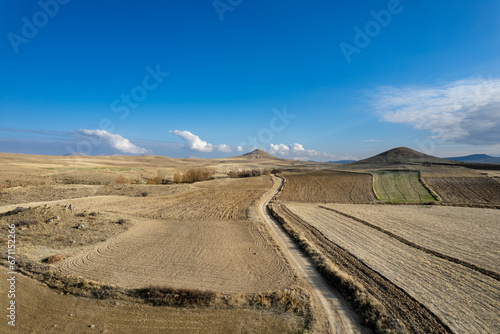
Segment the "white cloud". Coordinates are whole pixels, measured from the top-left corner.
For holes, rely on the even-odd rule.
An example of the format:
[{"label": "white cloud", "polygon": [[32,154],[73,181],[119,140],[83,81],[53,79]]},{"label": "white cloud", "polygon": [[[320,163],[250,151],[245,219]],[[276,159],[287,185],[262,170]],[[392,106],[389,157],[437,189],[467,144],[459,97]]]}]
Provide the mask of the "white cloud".
[{"label": "white cloud", "polygon": [[272,154],[288,155],[290,148],[287,146],[283,144],[278,144],[276,145],[271,143],[269,147],[269,153]]},{"label": "white cloud", "polygon": [[399,88],[387,87],[381,88],[375,98],[374,103],[383,120],[392,123],[407,123],[418,129],[430,130],[433,134],[433,138],[467,144],[478,145],[498,144],[500,140],[500,79],[483,80],[479,79],[457,81],[438,87],[421,87]]},{"label": "white cloud", "polygon": [[185,148],[193,151],[202,152],[211,152],[215,149],[221,152],[228,153],[232,152],[231,148],[227,144],[214,145],[202,140],[196,135],[188,131],[169,130],[169,132],[184,139],[186,141]]},{"label": "white cloud", "polygon": [[228,153],[232,152],[231,148],[227,145],[225,144],[221,144],[216,146],[217,150],[224,153]]},{"label": "white cloud", "polygon": [[293,159],[298,160],[308,160],[313,158],[317,160],[326,160],[333,159],[336,157],[333,155],[325,152],[321,152],[314,150],[305,149],[303,145],[298,143],[296,143],[286,146],[288,145],[280,144],[270,144],[268,151],[271,154],[285,155],[289,155],[293,156]]},{"label": "white cloud", "polygon": [[242,152],[243,151],[243,147],[241,146],[237,146],[237,150],[238,152]]},{"label": "white cloud", "polygon": [[96,139],[107,144],[111,147],[123,153],[134,154],[145,154],[151,151],[137,146],[133,144],[127,139],[117,134],[113,134],[106,131],[97,129],[97,130],[80,129],[74,133],[76,136],[81,137],[87,138]]}]

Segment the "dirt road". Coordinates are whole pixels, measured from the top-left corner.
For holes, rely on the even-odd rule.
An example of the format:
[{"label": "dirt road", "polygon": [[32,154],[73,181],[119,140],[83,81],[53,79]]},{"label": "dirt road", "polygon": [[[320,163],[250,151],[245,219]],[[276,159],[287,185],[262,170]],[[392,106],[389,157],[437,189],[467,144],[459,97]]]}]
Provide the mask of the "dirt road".
[{"label": "dirt road", "polygon": [[348,307],[345,301],[328,286],[309,259],[299,248],[288,235],[282,227],[271,215],[268,211],[267,205],[280,189],[283,181],[273,176],[274,182],[272,189],[264,196],[258,208],[260,216],[269,226],[275,239],[282,249],[289,262],[303,279],[307,281],[315,290],[317,297],[324,309],[330,326],[330,332],[339,334],[350,333],[363,333],[364,331],[356,319],[357,317]]}]

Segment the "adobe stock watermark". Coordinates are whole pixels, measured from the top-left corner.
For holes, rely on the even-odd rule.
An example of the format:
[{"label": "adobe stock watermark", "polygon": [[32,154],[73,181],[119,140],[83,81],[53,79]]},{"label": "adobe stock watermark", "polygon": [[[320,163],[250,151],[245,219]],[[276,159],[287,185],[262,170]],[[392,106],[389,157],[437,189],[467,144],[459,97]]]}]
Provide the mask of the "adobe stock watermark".
[{"label": "adobe stock watermark", "polygon": [[285,105],[282,111],[280,111],[274,107],[273,112],[274,116],[269,120],[269,126],[261,129],[257,134],[257,136],[248,136],[246,141],[241,142],[239,146],[245,146],[249,145],[253,147],[266,146],[272,143],[274,139],[275,134],[284,131],[287,125],[289,125],[291,120],[295,119],[297,115],[288,113]]},{"label": "adobe stock watermark", "polygon": [[236,7],[240,5],[243,1],[244,0],[214,0],[212,4],[221,22],[225,20],[224,16],[226,12],[233,12]]},{"label": "adobe stock watermark", "polygon": [[[163,81],[170,75],[170,73],[161,71],[159,63],[154,69],[149,65],[145,67],[146,73],[142,79],[141,83],[131,88],[129,92],[120,94],[120,97],[112,101],[110,108],[112,113],[117,114],[118,119],[122,121],[126,119],[130,114],[131,109],[136,109],[139,105],[139,103],[145,100],[150,92],[158,88]],[[98,146],[102,144],[102,137],[85,137],[76,144],[76,149],[68,145],[67,144],[66,148],[68,154],[79,152],[87,155],[91,155],[94,146]],[[111,133],[116,129],[115,124],[111,118],[101,118],[98,129],[104,131]]]},{"label": "adobe stock watermark", "polygon": [[41,0],[37,3],[40,8],[41,9],[32,15],[31,20],[24,16],[21,18],[22,24],[19,35],[13,32],[8,32],[7,37],[15,53],[19,54],[19,45],[26,44],[32,39],[38,35],[39,30],[47,25],[51,18],[53,18],[59,13],[60,5],[68,4],[71,0]]},{"label": "adobe stock watermark", "polygon": [[[381,33],[382,29],[387,27],[391,23],[393,16],[401,14],[403,12],[404,8],[400,0],[389,0],[387,4],[386,9],[382,9],[378,11],[372,10],[371,9],[370,14],[373,19],[367,22],[363,27],[363,29],[355,25],[353,29],[355,33],[352,44],[350,44],[344,41],[339,44],[339,47],[345,58],[347,63],[351,64],[353,54],[360,54],[362,50],[369,46],[373,39],[377,37]],[[410,2],[413,0],[406,0]]]}]

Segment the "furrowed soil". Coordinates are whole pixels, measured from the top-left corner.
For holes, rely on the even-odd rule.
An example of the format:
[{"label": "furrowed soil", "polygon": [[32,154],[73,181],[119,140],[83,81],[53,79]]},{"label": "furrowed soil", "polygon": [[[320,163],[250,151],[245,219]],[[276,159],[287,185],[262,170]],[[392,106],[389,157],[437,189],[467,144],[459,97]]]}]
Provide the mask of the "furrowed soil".
[{"label": "furrowed soil", "polygon": [[[287,207],[302,220],[319,231],[330,241],[358,259],[376,272],[380,274],[422,304],[435,315],[455,333],[491,333],[496,332],[500,326],[498,315],[500,311],[500,282],[493,278],[466,267],[435,256],[409,246],[386,234],[341,214],[312,205],[297,203],[286,203]],[[391,303],[398,303],[397,299]]]},{"label": "furrowed soil", "polygon": [[[62,295],[44,285],[22,275],[18,274],[16,278],[16,328],[7,324],[7,318],[0,322],[0,333],[107,333],[111,334],[164,333],[205,333],[209,334],[222,333],[297,333],[301,327],[302,319],[291,312],[283,313],[245,309],[226,310],[212,309],[196,309],[153,306],[125,301],[91,299],[69,295]],[[8,290],[7,280],[3,279],[0,282],[0,291],[4,292]],[[6,311],[8,298],[1,298],[1,308]]]},{"label": "furrowed soil", "polygon": [[500,184],[490,177],[478,175],[464,176],[449,174],[442,174],[430,172],[423,172],[422,177],[430,188],[434,190],[442,199],[443,203],[462,204],[500,204]]},{"label": "furrowed soil", "polygon": [[241,220],[230,221],[212,220],[195,221],[181,220],[138,219],[138,223],[128,231],[88,251],[83,252],[56,264],[54,268],[62,273],[86,278],[108,284],[114,284],[126,288],[143,288],[151,285],[178,288],[198,289],[231,293],[273,291],[286,287],[293,282],[293,276],[287,264],[263,235],[254,222]]},{"label": "furrowed soil", "polygon": [[421,246],[493,271],[500,273],[500,232],[498,227],[500,220],[500,210],[494,210],[475,208],[440,206],[389,206],[330,204],[325,204],[324,207],[332,208],[355,217],[359,218],[404,238]]},{"label": "furrowed soil", "polygon": [[376,199],[372,187],[372,175],[361,173],[333,171],[319,171],[315,172],[285,173],[279,175],[286,179],[282,190],[276,198],[279,201],[288,201],[314,203],[373,203]]},{"label": "furrowed soil", "polygon": [[434,202],[435,200],[431,194],[420,182],[418,172],[388,171],[379,171],[373,173],[374,177],[374,188],[380,200],[388,202]]}]

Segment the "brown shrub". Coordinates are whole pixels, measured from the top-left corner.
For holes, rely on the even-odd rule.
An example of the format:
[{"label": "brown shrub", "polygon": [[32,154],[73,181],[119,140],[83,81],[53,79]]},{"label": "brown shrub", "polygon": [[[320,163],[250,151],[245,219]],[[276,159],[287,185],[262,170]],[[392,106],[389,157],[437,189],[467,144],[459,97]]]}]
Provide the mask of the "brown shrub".
[{"label": "brown shrub", "polygon": [[193,306],[209,306],[215,299],[215,293],[208,291],[184,289],[174,289],[170,288],[153,286],[146,289],[137,290],[139,295],[150,302],[154,305],[176,306],[180,307]]},{"label": "brown shrub", "polygon": [[120,175],[115,179],[115,182],[118,184],[125,184],[129,182],[128,178],[124,177],[126,176]]},{"label": "brown shrub", "polygon": [[180,172],[176,172],[175,174],[174,172],[173,178],[173,182],[177,183],[177,184],[181,183],[183,178],[181,173]]},{"label": "brown shrub", "polygon": [[199,169],[190,169],[183,177],[183,182],[188,183],[192,183],[200,181],[210,180],[213,176],[213,172],[211,171]]},{"label": "brown shrub", "polygon": [[161,184],[163,183],[163,179],[159,176],[156,176],[156,177],[148,179],[147,182],[147,184]]},{"label": "brown shrub", "polygon": [[49,264],[52,264],[63,260],[66,259],[66,255],[59,254],[51,256],[47,258],[42,262],[45,262]]}]

